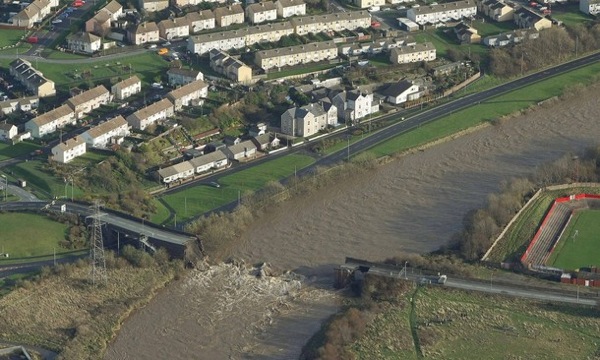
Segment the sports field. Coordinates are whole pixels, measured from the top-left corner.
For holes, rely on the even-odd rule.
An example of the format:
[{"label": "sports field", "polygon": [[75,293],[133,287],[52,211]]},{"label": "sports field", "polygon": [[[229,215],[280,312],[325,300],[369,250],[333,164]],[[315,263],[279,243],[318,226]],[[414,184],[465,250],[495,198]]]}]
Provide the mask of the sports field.
[{"label": "sports field", "polygon": [[548,265],[564,269],[571,270],[591,265],[600,265],[600,210],[583,210],[575,213],[548,262]]}]

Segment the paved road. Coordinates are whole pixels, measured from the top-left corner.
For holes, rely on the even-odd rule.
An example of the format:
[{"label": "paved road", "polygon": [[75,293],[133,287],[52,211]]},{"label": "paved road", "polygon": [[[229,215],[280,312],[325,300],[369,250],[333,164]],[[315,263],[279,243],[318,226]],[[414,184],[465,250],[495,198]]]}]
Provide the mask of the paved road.
[{"label": "paved road", "polygon": [[[461,290],[483,292],[493,294],[525,298],[541,301],[556,302],[594,306],[598,305],[598,300],[585,296],[578,296],[576,289],[572,292],[547,288],[532,288],[520,285],[512,285],[504,283],[500,284],[474,279],[460,279],[449,276],[444,286]],[[433,279],[433,277],[424,276],[416,273],[412,273],[410,267],[404,275],[404,270],[400,268],[382,265],[378,264],[368,263],[370,265],[368,273],[389,277],[414,281],[418,283],[423,279]],[[355,269],[360,265],[366,265],[362,262],[358,263],[349,262],[341,266],[346,268]]]}]

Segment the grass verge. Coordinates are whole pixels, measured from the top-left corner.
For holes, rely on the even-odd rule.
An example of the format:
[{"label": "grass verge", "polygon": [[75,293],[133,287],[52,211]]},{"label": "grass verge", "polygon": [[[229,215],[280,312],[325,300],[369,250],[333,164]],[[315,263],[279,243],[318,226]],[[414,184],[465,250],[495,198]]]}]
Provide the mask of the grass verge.
[{"label": "grass verge", "polygon": [[[11,261],[17,259],[35,257],[46,255],[53,255],[55,249],[59,254],[65,250],[60,247],[60,241],[64,240],[68,227],[68,225],[54,221],[45,216],[28,213],[11,213],[0,214],[0,223],[3,224],[0,233],[0,249],[9,254]],[[0,258],[0,265],[4,264],[4,258]],[[43,236],[40,236],[41,229],[43,229]]]},{"label": "grass verge", "polygon": [[2,142],[0,142],[0,161],[8,159],[19,156],[28,154],[35,150],[40,148],[40,146],[32,143],[25,142],[21,142],[14,145],[10,145]]},{"label": "grass verge", "polygon": [[25,30],[11,29],[2,29],[1,34],[2,32],[2,36],[0,36],[0,48],[16,44],[25,34],[26,32]]}]

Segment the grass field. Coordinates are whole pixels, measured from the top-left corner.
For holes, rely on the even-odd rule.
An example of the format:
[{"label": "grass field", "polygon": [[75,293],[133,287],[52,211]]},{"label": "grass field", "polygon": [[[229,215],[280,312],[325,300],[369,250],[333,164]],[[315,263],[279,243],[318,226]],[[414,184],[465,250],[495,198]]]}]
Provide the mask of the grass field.
[{"label": "grass field", "polygon": [[28,154],[35,150],[40,148],[39,145],[34,144],[25,142],[21,142],[15,145],[9,145],[0,141],[0,161],[4,160],[18,156]]},{"label": "grass field", "polygon": [[563,22],[565,26],[569,27],[576,25],[582,25],[586,23],[594,20],[594,18],[588,15],[581,12],[577,4],[571,4],[567,5],[562,5],[558,7],[552,7],[552,17],[557,19]]},{"label": "grass field", "polygon": [[575,212],[567,228],[560,239],[548,263],[551,266],[569,270],[574,270],[586,266],[595,265],[600,266],[600,210],[583,210]]},{"label": "grass field", "polygon": [[465,292],[436,287],[426,287],[420,289],[415,297],[415,308],[418,326],[417,333],[422,356],[417,354],[411,338],[409,325],[410,303],[408,299],[388,308],[376,316],[363,337],[349,347],[357,359],[413,359],[426,358],[452,360],[458,359],[579,359],[594,358],[600,343],[598,331],[598,312],[590,308],[547,304],[505,297],[489,296],[474,292]]},{"label": "grass field", "polygon": [[505,32],[509,32],[518,28],[515,23],[511,21],[501,22],[496,22],[486,18],[484,23],[480,20],[474,21],[471,24],[471,26],[478,30],[478,34],[483,38],[492,35],[494,35]]},{"label": "grass field", "polygon": [[[21,258],[36,257],[48,255],[53,255],[55,249],[58,254],[66,251],[59,247],[59,242],[65,239],[65,235],[67,230],[67,225],[51,220],[45,216],[27,213],[5,213],[0,215],[0,222],[2,226],[0,233],[0,249],[4,249],[4,253],[9,253],[10,257],[5,260],[15,260]],[[0,258],[0,264],[2,264],[5,258]],[[43,236],[40,236],[41,229],[43,229]]]},{"label": "grass field", "polygon": [[[90,81],[95,82],[121,76],[123,77],[135,74],[139,76],[141,80],[147,84],[154,82],[154,78],[168,69],[168,62],[164,61],[160,56],[152,52],[147,52],[140,54],[132,55],[116,59],[106,60],[79,59],[65,54],[60,55],[69,56],[69,59],[73,59],[73,63],[52,63],[41,61],[37,63],[36,68],[41,71],[44,75],[54,81],[57,87],[62,86],[75,85],[85,81]],[[5,67],[10,63],[11,59],[1,59],[0,64]],[[90,76],[85,78],[81,77],[84,73]],[[131,71],[125,68],[131,66]]]},{"label": "grass field", "polygon": [[[270,181],[278,181],[293,174],[295,169],[299,170],[313,163],[314,159],[308,156],[292,154],[255,166],[231,175],[224,176],[218,180],[220,188],[205,185],[201,185],[164,196],[161,199],[176,211],[178,221],[186,220],[234,201],[248,192],[253,192],[263,187]],[[156,219],[165,218],[163,209],[155,215]]]},{"label": "grass field", "polygon": [[1,31],[0,42],[0,48],[11,45],[16,44],[26,32],[25,30],[11,29],[2,29]]},{"label": "grass field", "polygon": [[74,197],[80,197],[84,192],[76,186],[72,189],[70,185],[65,186],[65,183],[63,179],[59,179],[49,174],[43,167],[45,160],[32,160],[34,161],[23,162],[17,165],[11,166],[5,169],[5,173],[10,174],[14,181],[18,178],[26,180],[29,190],[42,199],[51,199],[55,197],[63,197],[66,193],[69,198],[73,192]]},{"label": "grass field", "polygon": [[[415,40],[419,43],[428,42],[432,42],[435,46],[438,57],[446,57],[449,49],[453,49],[463,53],[468,53],[470,52],[478,54],[483,58],[487,57],[488,49],[485,45],[479,44],[467,44],[463,45],[459,44],[455,36],[453,36],[454,32],[451,28],[440,28],[438,29],[425,31],[415,34]],[[450,31],[447,33],[444,31]]]}]

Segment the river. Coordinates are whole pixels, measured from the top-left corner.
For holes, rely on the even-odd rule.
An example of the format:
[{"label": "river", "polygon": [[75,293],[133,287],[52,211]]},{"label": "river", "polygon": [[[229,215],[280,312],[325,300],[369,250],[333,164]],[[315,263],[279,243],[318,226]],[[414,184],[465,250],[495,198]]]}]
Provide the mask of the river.
[{"label": "river", "polygon": [[[278,268],[292,269],[310,279],[305,287],[305,296],[290,296],[290,303],[278,308],[261,308],[276,313],[260,328],[239,332],[246,318],[252,323],[256,318],[239,310],[239,321],[228,319],[211,325],[220,329],[210,339],[195,343],[190,341],[190,336],[203,337],[202,326],[190,325],[189,318],[200,319],[212,303],[219,300],[219,289],[211,288],[211,293],[199,286],[192,291],[178,283],[173,284],[147,306],[129,319],[107,352],[106,359],[151,358],[167,345],[173,349],[169,354],[171,359],[259,358],[264,359],[295,358],[312,331],[318,329],[320,321],[336,309],[337,294],[327,287],[333,267],[349,256],[377,261],[405,252],[421,253],[436,249],[448,242],[453,234],[461,230],[465,213],[484,204],[488,194],[498,191],[503,181],[532,173],[536,167],[570,152],[579,152],[600,140],[600,110],[595,93],[600,87],[596,86],[570,101],[547,104],[536,111],[491,125],[457,138],[402,157],[362,176],[342,179],[336,184],[305,197],[276,206],[269,210],[242,235],[242,244],[236,255],[250,263],[266,261]],[[247,309],[261,312],[250,301]]]}]

